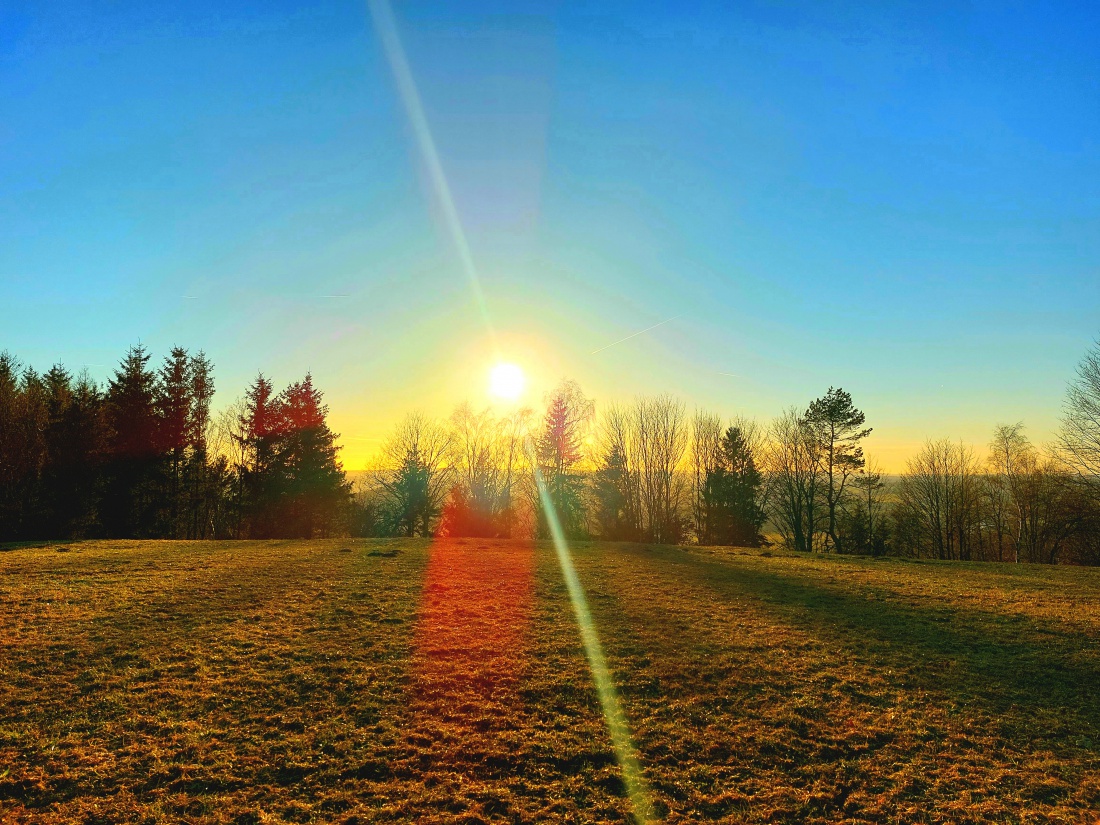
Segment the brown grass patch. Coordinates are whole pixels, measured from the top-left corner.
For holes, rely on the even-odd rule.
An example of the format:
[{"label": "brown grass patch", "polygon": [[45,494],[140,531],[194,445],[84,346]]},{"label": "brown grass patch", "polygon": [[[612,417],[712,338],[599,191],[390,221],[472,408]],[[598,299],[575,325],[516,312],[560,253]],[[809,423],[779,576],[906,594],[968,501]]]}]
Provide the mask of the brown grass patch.
[{"label": "brown grass patch", "polygon": [[[470,539],[458,542],[93,542],[16,548],[0,556],[0,822],[624,822],[629,811],[552,549]],[[1100,570],[795,557],[777,552],[580,544],[574,554],[659,810],[668,822],[1090,822],[1100,806]]]}]

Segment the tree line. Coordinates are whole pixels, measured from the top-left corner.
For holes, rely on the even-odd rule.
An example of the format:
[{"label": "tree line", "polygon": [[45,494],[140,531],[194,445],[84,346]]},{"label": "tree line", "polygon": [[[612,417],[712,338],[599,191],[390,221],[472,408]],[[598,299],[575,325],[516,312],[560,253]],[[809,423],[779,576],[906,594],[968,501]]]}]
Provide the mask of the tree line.
[{"label": "tree line", "polygon": [[309,375],[276,394],[270,382],[260,374],[242,400],[212,419],[210,406],[214,391],[213,365],[205,355],[176,346],[155,370],[149,352],[141,345],[130,348],[105,386],[99,386],[85,372],[75,377],[60,364],[41,374],[0,352],[0,540],[95,537],[196,539],[326,535],[343,530],[350,489],[337,459],[336,437],[326,425],[327,407]]},{"label": "tree line", "polygon": [[549,535],[540,486],[567,536],[645,542],[759,546],[770,538],[795,551],[893,555],[959,560],[1100,563],[1100,344],[1087,354],[1067,395],[1062,431],[1057,442],[1040,448],[1030,442],[1021,423],[995,427],[986,460],[979,460],[973,447],[946,439],[928,441],[897,478],[888,478],[864,452],[864,441],[873,431],[847,391],[833,387],[803,408],[790,408],[765,425],[742,417],[728,422],[704,410],[689,413],[683,402],[665,395],[605,406],[600,413],[574,382],[565,381],[549,396],[540,414],[527,409],[501,416],[461,405],[449,420],[438,421],[417,413],[406,418],[386,444],[381,460],[356,491],[361,535],[473,535],[480,536]]},{"label": "tree line", "polygon": [[757,546],[774,541],[801,552],[884,554],[959,560],[1100,563],[1100,344],[1088,352],[1068,393],[1059,441],[1041,448],[1029,442],[1021,423],[996,427],[984,461],[971,446],[949,440],[929,440],[896,479],[887,477],[863,451],[871,428],[847,391],[833,387],[804,407],[792,407],[768,422],[723,418],[665,394],[597,408],[574,381],[562,381],[539,409],[477,410],[463,403],[446,419],[411,413],[394,428],[374,464],[353,488],[342,469],[323,398],[309,375],[279,392],[260,374],[239,400],[212,416],[213,370],[207,356],[176,347],[155,371],[145,348],[132,347],[104,388],[57,365],[43,376],[0,354],[0,539],[80,537],[261,538],[338,535],[411,536],[548,537],[551,512],[566,536],[622,541]]}]

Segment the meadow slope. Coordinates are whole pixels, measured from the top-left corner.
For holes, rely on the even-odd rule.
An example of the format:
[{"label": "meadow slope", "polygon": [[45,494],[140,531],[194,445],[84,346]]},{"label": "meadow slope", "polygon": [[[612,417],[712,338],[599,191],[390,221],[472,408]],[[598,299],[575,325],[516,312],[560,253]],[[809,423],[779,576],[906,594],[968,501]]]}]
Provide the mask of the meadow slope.
[{"label": "meadow slope", "polygon": [[[90,542],[0,551],[0,821],[63,823],[468,822],[625,822],[630,812],[554,552],[549,546],[473,540],[217,542]],[[572,551],[639,750],[656,811],[668,822],[1094,822],[1100,807],[1100,570],[798,556],[749,550],[578,543]]]}]

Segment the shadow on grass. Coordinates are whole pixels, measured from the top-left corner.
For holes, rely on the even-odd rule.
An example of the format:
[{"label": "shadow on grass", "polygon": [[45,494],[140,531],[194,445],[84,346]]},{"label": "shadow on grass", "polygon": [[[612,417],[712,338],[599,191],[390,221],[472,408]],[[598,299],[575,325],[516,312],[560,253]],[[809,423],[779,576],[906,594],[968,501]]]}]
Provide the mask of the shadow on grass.
[{"label": "shadow on grass", "polygon": [[950,605],[911,606],[897,602],[907,594],[879,586],[871,598],[797,573],[728,564],[692,556],[680,556],[681,566],[703,585],[724,595],[758,598],[792,624],[807,627],[821,639],[839,643],[856,654],[905,675],[904,689],[916,688],[964,702],[978,700],[994,714],[1009,717],[1031,716],[1058,717],[1061,729],[1044,731],[1058,740],[1071,733],[1084,748],[1100,752],[1100,645],[1095,637],[1073,633],[1053,621]]}]

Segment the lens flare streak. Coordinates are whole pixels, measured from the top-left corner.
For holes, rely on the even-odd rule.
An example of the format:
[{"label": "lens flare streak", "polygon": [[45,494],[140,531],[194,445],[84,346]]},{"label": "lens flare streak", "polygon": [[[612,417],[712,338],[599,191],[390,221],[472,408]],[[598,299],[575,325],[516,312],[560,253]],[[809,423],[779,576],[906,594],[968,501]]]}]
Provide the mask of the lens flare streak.
[{"label": "lens flare streak", "polygon": [[403,47],[389,0],[367,0],[393,74],[421,155],[426,167],[449,234],[459,256],[460,262],[490,338],[496,343],[496,336],[469,244],[427,120],[419,93]]},{"label": "lens flare streak", "polygon": [[[540,474],[536,471],[536,482],[559,562],[579,628],[586,655],[615,754],[637,823],[646,823],[654,820],[649,794],[625,716],[621,707],[583,590],[573,566],[572,559],[551,498]],[[446,224],[486,328],[496,346],[496,337],[471,251],[403,48],[389,0],[367,0],[389,62]],[[605,349],[669,322],[673,318],[609,345]]]},{"label": "lens flare streak", "polygon": [[554,505],[541,474],[536,467],[535,477],[541,504],[544,510],[563,577],[566,584],[599,700],[628,796],[632,804],[634,820],[640,825],[656,821],[639,759],[631,738],[628,722],[621,706],[583,589],[575,570],[570,552]]}]

